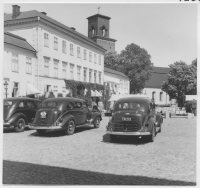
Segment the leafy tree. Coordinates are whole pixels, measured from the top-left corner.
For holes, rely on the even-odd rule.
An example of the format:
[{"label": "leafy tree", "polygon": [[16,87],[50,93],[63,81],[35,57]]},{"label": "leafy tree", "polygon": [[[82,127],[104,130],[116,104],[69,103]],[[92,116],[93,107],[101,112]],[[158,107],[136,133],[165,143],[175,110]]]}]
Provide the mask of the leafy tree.
[{"label": "leafy tree", "polygon": [[196,86],[197,70],[195,65],[193,65],[193,62],[191,65],[187,65],[185,62],[179,61],[181,62],[176,62],[173,64],[169,65],[170,69],[168,75],[167,73],[168,80],[162,84],[162,90],[166,92],[171,98],[175,98],[177,100],[178,104],[179,107],[183,106],[184,99],[185,95],[190,94],[195,94],[196,92]]},{"label": "leafy tree", "polygon": [[137,45],[132,43],[132,44],[126,46],[125,50],[122,51],[120,55],[120,63],[122,67],[122,70],[125,75],[129,77],[130,81],[130,92],[133,93],[140,93],[143,88],[144,88],[147,81],[148,80],[149,80],[151,75],[152,69],[151,57],[146,50]]}]

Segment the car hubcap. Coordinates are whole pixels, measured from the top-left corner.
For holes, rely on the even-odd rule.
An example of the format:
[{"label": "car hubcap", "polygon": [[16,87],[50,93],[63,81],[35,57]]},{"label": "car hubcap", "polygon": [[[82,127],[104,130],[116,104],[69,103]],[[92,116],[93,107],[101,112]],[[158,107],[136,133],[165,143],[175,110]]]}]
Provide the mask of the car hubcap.
[{"label": "car hubcap", "polygon": [[99,119],[96,120],[96,125],[99,126]]},{"label": "car hubcap", "polygon": [[20,120],[18,126],[19,129],[23,128],[24,123],[23,120]]},{"label": "car hubcap", "polygon": [[74,129],[74,123],[72,122],[70,122],[69,126],[69,130],[71,133]]}]

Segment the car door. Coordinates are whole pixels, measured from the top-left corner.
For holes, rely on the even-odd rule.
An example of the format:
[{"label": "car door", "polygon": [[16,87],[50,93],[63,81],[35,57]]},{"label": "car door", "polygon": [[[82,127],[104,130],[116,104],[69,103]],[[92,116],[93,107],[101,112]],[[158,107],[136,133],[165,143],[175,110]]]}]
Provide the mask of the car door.
[{"label": "car door", "polygon": [[88,119],[92,119],[90,118],[92,117],[88,118],[88,116],[89,110],[86,104],[86,102],[82,102],[82,106],[83,118],[83,122],[87,122]]},{"label": "car door", "polygon": [[74,111],[76,119],[76,124],[80,125],[78,124],[84,124],[84,115],[82,105],[82,103],[78,101],[74,103]]},{"label": "car door", "polygon": [[26,101],[25,103],[25,107],[26,113],[25,111],[28,123],[30,123],[32,120],[32,118],[35,118],[36,111],[37,111],[34,101]]}]

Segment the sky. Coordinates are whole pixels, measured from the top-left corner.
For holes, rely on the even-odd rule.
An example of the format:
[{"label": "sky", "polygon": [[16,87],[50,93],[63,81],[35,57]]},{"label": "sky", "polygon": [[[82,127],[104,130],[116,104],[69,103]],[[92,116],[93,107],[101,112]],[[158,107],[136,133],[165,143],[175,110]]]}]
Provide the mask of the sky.
[{"label": "sky", "polygon": [[98,13],[98,7],[100,7],[100,14],[110,17],[110,38],[116,39],[115,49],[119,54],[129,44],[133,43],[145,49],[151,56],[151,60],[154,66],[167,67],[177,61],[183,61],[189,64],[195,59],[197,58],[197,4],[163,3],[119,3],[101,4],[103,3],[78,3],[74,4],[66,3],[15,3],[4,3],[4,12],[11,13],[13,4],[17,4],[21,7],[20,11],[36,10],[42,12],[46,12],[48,16],[70,27],[75,27],[77,31],[86,36],[88,32],[88,22],[87,18]]}]

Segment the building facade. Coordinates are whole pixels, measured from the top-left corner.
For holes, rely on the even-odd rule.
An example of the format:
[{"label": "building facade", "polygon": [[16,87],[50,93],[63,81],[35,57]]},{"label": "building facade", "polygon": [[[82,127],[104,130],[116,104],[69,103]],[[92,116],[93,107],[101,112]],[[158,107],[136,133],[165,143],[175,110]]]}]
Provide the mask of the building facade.
[{"label": "building facade", "polygon": [[111,95],[114,94],[129,94],[130,92],[130,82],[128,77],[122,73],[118,71],[112,70],[114,69],[106,68],[105,66],[104,71],[104,84],[109,85],[110,89]]},{"label": "building facade", "polygon": [[35,84],[39,91],[43,94],[48,91],[52,91],[56,97],[58,93],[62,93],[64,97],[69,92],[66,88],[64,79],[68,79],[81,81],[102,84],[104,83],[103,79],[104,65],[104,54],[107,51],[92,40],[76,31],[74,28],[70,28],[47,16],[45,12],[39,12],[35,10],[24,12],[20,12],[20,7],[16,5],[13,5],[13,14],[4,14],[4,31],[9,32],[22,37],[23,36],[33,47],[37,52],[37,57],[34,70],[35,72]]},{"label": "building facade", "polygon": [[35,82],[35,69],[36,57],[36,51],[24,38],[14,35],[10,33],[4,33],[4,42],[3,75],[3,83],[7,82],[7,91],[3,90],[3,97],[8,97],[25,96],[31,94],[31,89],[34,88]]},{"label": "building facade", "polygon": [[169,68],[165,67],[153,67],[153,71],[151,77],[147,83],[145,87],[142,92],[142,93],[147,95],[149,97],[153,99],[154,99],[155,103],[161,105],[166,105],[170,104],[170,100],[171,101],[168,94],[165,92],[161,90],[161,84],[165,81],[167,81],[167,73],[169,72]]}]

